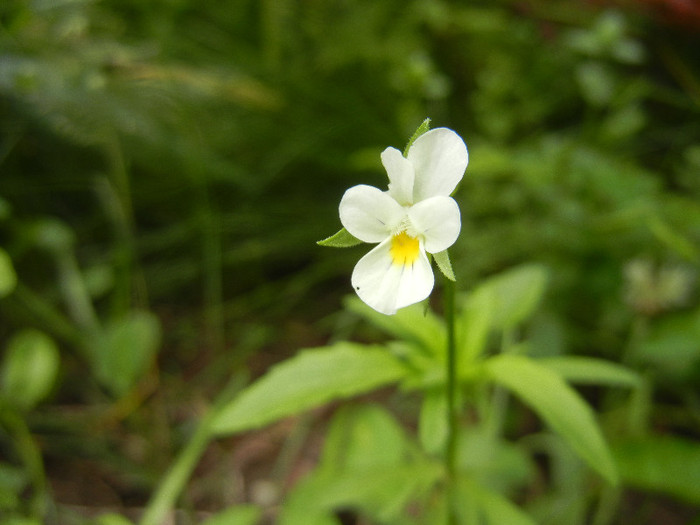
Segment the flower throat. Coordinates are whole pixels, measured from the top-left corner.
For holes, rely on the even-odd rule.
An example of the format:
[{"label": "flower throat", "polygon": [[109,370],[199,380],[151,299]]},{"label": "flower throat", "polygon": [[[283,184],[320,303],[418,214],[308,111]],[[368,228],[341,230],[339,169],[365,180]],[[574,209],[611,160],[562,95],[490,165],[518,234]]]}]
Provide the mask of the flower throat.
[{"label": "flower throat", "polygon": [[417,259],[420,252],[419,247],[419,242],[417,238],[409,236],[405,231],[392,236],[390,254],[395,265],[410,265]]}]

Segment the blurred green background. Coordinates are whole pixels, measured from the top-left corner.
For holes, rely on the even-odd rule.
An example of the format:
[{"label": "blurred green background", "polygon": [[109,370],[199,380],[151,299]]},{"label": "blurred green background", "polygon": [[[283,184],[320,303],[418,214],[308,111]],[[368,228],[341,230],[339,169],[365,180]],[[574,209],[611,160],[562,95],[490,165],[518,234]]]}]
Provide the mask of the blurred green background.
[{"label": "blurred green background", "polygon": [[[656,434],[680,438],[694,460],[689,483],[700,482],[697,442],[700,435],[700,305],[696,284],[700,247],[700,9],[695,2],[654,1],[240,0],[225,2],[181,0],[4,0],[0,6],[0,344],[3,353],[0,485],[0,516],[33,515],[48,497],[64,524],[97,510],[141,507],[212,397],[234,376],[241,384],[297,350],[342,337],[377,337],[342,307],[353,265],[365,250],[324,250],[314,243],[340,229],[336,207],[345,189],[356,184],[386,185],[378,154],[389,145],[400,148],[424,118],[457,131],[469,146],[471,166],[455,196],[462,208],[463,233],[450,253],[463,293],[483,278],[522,262],[541,262],[551,273],[547,297],[528,329],[534,354],[588,354],[622,363],[651,377],[644,420]],[[187,490],[186,500],[193,509],[215,509],[251,498],[247,476],[269,463],[282,439],[279,430],[255,439],[217,443]],[[670,486],[667,478],[635,483],[632,473],[623,510],[641,514],[614,523],[690,523],[699,492]],[[252,473],[234,472],[234,463],[247,453]],[[584,392],[595,406],[600,392]]]}]

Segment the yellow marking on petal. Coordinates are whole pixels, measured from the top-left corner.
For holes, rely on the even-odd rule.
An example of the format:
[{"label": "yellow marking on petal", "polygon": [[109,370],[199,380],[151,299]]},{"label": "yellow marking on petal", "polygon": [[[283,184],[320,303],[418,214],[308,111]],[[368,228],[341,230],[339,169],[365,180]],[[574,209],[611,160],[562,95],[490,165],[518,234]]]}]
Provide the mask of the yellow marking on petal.
[{"label": "yellow marking on petal", "polygon": [[419,257],[419,242],[417,238],[409,236],[406,232],[402,232],[392,237],[390,253],[394,264],[403,266],[412,264]]}]

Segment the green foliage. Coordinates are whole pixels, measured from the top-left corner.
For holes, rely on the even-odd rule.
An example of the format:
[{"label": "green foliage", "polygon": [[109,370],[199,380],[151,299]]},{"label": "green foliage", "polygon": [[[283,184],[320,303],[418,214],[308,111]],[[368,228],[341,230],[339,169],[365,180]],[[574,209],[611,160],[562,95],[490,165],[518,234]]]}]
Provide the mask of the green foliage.
[{"label": "green foliage", "polygon": [[651,436],[618,443],[614,451],[622,479],[632,487],[644,490],[663,492],[695,505],[700,504],[700,448],[696,442],[681,438],[668,436]]},{"label": "green foliage", "polygon": [[339,232],[327,238],[317,242],[318,245],[326,247],[331,247],[342,248],[355,246],[363,242],[353,236],[343,227]]},{"label": "green foliage", "polygon": [[262,513],[260,509],[252,505],[239,505],[241,506],[232,507],[221,512],[205,520],[201,525],[254,525],[259,522]]},{"label": "green foliage", "polygon": [[352,396],[395,382],[405,376],[406,370],[396,359],[381,348],[367,348],[351,343],[338,343],[330,347],[304,351],[297,356],[273,368],[269,373],[240,394],[226,406],[221,409],[212,425],[213,432],[220,435],[230,434],[259,427],[277,420],[321,405],[333,399]]},{"label": "green foliage", "polygon": [[10,258],[6,251],[0,248],[0,298],[10,294],[14,289],[17,282],[17,278]]},{"label": "green foliage", "polygon": [[511,390],[542,417],[592,468],[596,470],[611,483],[617,483],[618,476],[613,459],[596,422],[592,411],[582,398],[564,382],[559,375],[529,359],[521,356],[503,355],[488,360],[485,365],[487,372],[495,381]]},{"label": "green foliage", "polygon": [[15,335],[8,343],[0,372],[0,392],[7,402],[23,410],[29,410],[41,401],[45,399],[53,388],[58,374],[60,359],[58,350],[52,339],[43,333],[35,330],[26,330]]},{"label": "green foliage", "polygon": [[160,326],[156,317],[148,312],[133,311],[127,318],[114,322],[106,327],[104,334],[100,336],[96,343],[94,351],[94,362],[96,377],[109,391],[117,397],[124,396],[144,375],[148,368],[152,366],[154,358],[160,345]]}]

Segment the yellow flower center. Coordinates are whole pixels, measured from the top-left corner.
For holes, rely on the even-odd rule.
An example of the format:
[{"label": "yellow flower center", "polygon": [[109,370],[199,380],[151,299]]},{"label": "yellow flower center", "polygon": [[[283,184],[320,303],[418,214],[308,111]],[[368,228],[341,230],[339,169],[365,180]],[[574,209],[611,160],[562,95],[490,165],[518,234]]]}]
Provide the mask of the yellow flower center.
[{"label": "yellow flower center", "polygon": [[419,242],[417,238],[409,236],[405,231],[392,237],[390,252],[394,265],[410,265],[419,257]]}]

